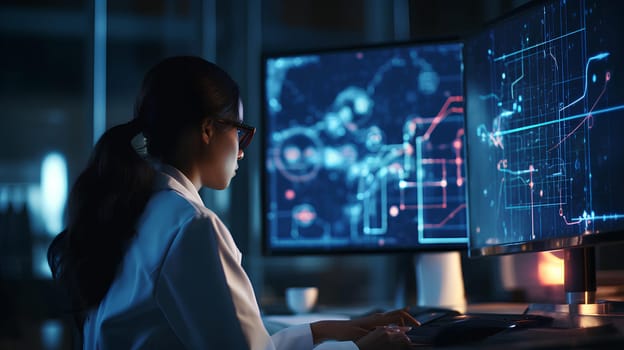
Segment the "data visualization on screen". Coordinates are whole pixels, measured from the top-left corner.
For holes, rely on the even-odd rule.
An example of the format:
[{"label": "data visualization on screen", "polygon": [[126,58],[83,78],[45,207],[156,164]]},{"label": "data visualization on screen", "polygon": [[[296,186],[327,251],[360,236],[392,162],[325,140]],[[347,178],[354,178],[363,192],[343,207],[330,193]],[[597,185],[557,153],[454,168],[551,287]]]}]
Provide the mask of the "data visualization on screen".
[{"label": "data visualization on screen", "polygon": [[462,59],[462,43],[445,42],[412,43],[264,56],[264,120],[262,134],[265,141],[265,154],[263,167],[265,248],[271,253],[435,249],[463,249],[467,245],[465,192]]},{"label": "data visualization on screen", "polygon": [[578,246],[623,234],[624,218],[624,49],[620,41],[624,26],[621,16],[624,6],[618,1],[562,1],[539,2],[499,22],[465,42],[466,122],[468,169],[469,224],[471,252],[481,254],[491,246],[536,250]]}]

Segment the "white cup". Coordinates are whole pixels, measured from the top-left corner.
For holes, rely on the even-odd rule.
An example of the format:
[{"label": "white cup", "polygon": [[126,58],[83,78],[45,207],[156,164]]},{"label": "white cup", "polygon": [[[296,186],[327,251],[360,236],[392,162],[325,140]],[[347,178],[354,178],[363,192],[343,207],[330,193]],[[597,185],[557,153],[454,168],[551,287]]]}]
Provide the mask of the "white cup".
[{"label": "white cup", "polygon": [[289,309],[293,312],[297,314],[306,313],[311,311],[314,307],[316,303],[318,296],[318,287],[291,287],[286,289],[286,302]]}]

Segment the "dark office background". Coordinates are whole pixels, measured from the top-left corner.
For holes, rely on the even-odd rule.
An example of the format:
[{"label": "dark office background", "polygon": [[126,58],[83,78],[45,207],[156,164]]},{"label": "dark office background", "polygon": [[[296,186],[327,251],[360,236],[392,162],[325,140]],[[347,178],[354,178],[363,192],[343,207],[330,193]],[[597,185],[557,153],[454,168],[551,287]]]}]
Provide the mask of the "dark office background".
[{"label": "dark office background", "polygon": [[[462,35],[526,2],[517,0],[439,1],[411,0],[79,0],[2,0],[0,11],[0,349],[71,349],[71,333],[60,293],[50,279],[45,257],[48,244],[62,226],[63,177],[71,185],[86,161],[96,137],[107,128],[131,118],[135,95],[145,70],[166,56],[181,54],[200,55],[224,67],[240,83],[248,123],[261,125],[260,56],[264,52],[348,46]],[[252,144],[230,189],[219,192],[202,190],[202,198],[226,221],[245,256],[244,264],[256,289],[260,303],[267,308],[282,304],[286,286],[312,284],[320,287],[320,304],[331,305],[387,303],[395,300],[397,282],[410,264],[410,255],[379,254],[373,255],[264,257],[261,250],[260,141]],[[505,285],[500,275],[502,258],[470,260],[463,256],[465,282],[468,300],[472,302],[522,300],[527,294]],[[611,271],[623,268],[616,260],[619,247],[598,250],[600,270]],[[412,299],[408,283],[408,302]]]}]

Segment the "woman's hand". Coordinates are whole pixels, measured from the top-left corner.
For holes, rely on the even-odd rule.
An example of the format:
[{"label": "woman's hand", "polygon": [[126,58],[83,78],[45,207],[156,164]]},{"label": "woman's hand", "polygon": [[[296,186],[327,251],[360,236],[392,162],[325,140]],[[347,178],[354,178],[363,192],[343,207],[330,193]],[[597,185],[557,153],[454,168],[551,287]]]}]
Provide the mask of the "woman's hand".
[{"label": "woman's hand", "polygon": [[361,340],[373,333],[377,332],[373,338],[368,338],[365,342],[369,342],[384,341],[384,336],[379,328],[386,329],[385,334],[391,331],[392,338],[400,337],[394,333],[398,328],[405,337],[404,333],[412,327],[421,324],[408,313],[408,308],[404,308],[383,313],[378,313],[368,316],[356,319],[345,321],[321,321],[310,324],[312,332],[314,344],[317,344],[327,340],[348,341],[356,341]]},{"label": "woman's hand", "polygon": [[386,350],[401,349],[410,349],[410,340],[405,333],[410,327],[388,326],[383,327],[378,327],[367,335],[361,338],[355,342],[360,350],[371,350],[382,349]]},{"label": "woman's hand", "polygon": [[391,325],[404,326],[418,326],[421,324],[408,313],[409,307],[386,312],[373,314],[368,316],[352,320],[351,321],[356,327],[371,330],[380,327]]}]

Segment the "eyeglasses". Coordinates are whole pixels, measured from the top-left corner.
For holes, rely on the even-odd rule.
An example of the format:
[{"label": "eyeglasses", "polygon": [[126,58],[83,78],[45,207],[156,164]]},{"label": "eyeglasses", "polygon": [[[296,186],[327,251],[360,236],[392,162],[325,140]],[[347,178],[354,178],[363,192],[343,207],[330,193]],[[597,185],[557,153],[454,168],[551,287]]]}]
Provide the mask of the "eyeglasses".
[{"label": "eyeglasses", "polygon": [[223,124],[232,126],[237,128],[239,143],[239,150],[244,150],[250,143],[256,131],[256,128],[247,124],[231,119],[216,119],[216,121]]}]

